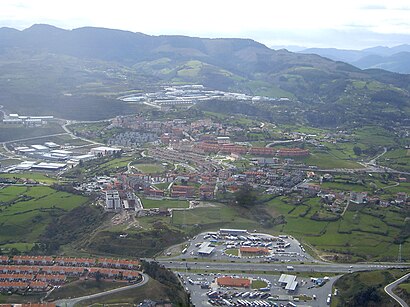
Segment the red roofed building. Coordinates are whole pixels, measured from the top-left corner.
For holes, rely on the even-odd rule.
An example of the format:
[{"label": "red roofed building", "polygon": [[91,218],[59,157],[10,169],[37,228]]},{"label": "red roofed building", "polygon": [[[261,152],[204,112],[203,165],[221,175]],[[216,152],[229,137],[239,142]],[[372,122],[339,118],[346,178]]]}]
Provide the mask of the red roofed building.
[{"label": "red roofed building", "polygon": [[17,264],[38,265],[52,265],[53,263],[53,257],[49,256],[14,256],[13,258],[13,262]]},{"label": "red roofed building", "polygon": [[40,269],[40,267],[36,266],[30,266],[7,265],[3,266],[0,266],[0,272],[7,273],[34,273],[39,271]]},{"label": "red roofed building", "polygon": [[199,191],[201,200],[202,199],[213,199],[214,197],[214,193],[215,187],[210,185],[201,185]]},{"label": "red roofed building", "polygon": [[0,290],[7,290],[11,289],[16,290],[22,290],[27,288],[29,284],[26,282],[0,282]]},{"label": "red roofed building", "polygon": [[36,280],[49,283],[55,285],[64,283],[66,279],[66,275],[60,275],[62,274],[55,275],[51,275],[45,274],[47,275],[37,275]]},{"label": "red roofed building", "polygon": [[95,264],[96,260],[92,258],[80,258],[62,257],[57,257],[54,261],[60,265],[67,266],[90,266]]},{"label": "red roofed building", "polygon": [[33,274],[9,274],[5,273],[7,274],[0,274],[0,280],[5,281],[26,281],[31,280],[35,277],[34,276]]},{"label": "red roofed building", "polygon": [[251,280],[246,278],[237,278],[226,276],[224,277],[220,277],[216,279],[217,284],[221,287],[236,287],[249,288],[251,285]]},{"label": "red roofed building", "polygon": [[161,197],[161,198],[165,196],[165,191],[163,190],[149,188],[145,188],[144,190],[144,194],[150,197]]},{"label": "red roofed building", "polygon": [[264,156],[264,155],[268,156],[272,156],[276,154],[277,150],[273,148],[267,147],[251,147],[249,151],[250,154],[255,155],[260,155]]},{"label": "red roofed building", "polygon": [[0,256],[0,263],[3,264],[7,264],[9,261],[9,257],[4,255]]},{"label": "red roofed building", "polygon": [[242,256],[251,255],[253,256],[258,255],[266,255],[270,253],[269,249],[265,248],[257,247],[248,247],[242,246],[244,247],[240,247],[240,253]]},{"label": "red roofed building", "polygon": [[48,287],[49,286],[47,282],[39,281],[34,281],[29,284],[30,288],[35,291],[46,291]]},{"label": "red roofed building", "polygon": [[195,187],[191,186],[173,185],[171,191],[171,197],[180,198],[190,198],[194,196],[195,194]]}]

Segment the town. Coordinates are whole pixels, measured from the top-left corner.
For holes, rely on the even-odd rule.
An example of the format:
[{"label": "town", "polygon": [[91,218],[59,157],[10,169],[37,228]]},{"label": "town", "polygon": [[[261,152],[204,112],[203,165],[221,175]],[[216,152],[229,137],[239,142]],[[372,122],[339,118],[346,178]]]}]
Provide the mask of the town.
[{"label": "town", "polygon": [[[39,118],[10,114],[4,118],[3,125],[46,128],[49,120],[65,129],[62,134],[3,142],[3,160],[0,178],[4,193],[13,188],[39,189],[49,185],[62,193],[68,192],[89,197],[105,217],[104,227],[110,231],[94,231],[92,240],[80,246],[90,256],[79,258],[56,256],[3,256],[1,292],[17,294],[58,292],[60,286],[70,287],[72,280],[83,281],[91,280],[118,281],[139,287],[149,280],[141,270],[139,260],[104,258],[98,255],[132,255],[136,258],[153,257],[156,264],[173,269],[194,305],[260,306],[328,305],[339,296],[335,285],[342,274],[353,274],[364,268],[353,265],[340,265],[335,270],[326,268],[325,261],[340,261],[348,263],[372,259],[385,260],[398,259],[398,263],[381,266],[377,269],[400,268],[407,257],[401,246],[409,247],[391,223],[408,224],[400,215],[409,205],[408,187],[409,173],[391,169],[387,159],[380,164],[387,149],[375,156],[372,152],[368,155],[350,145],[358,140],[361,132],[354,129],[336,131],[291,129],[246,117],[222,116],[209,113],[188,116],[197,102],[222,99],[245,100],[257,103],[269,98],[208,90],[200,85],[166,87],[160,92],[118,97],[123,101],[143,104],[160,113],[153,117],[150,112],[127,116],[117,116],[109,120],[93,122],[61,121],[46,116]],[[37,198],[22,190],[3,205],[11,206]],[[398,247],[380,254],[377,247],[367,246],[368,235],[383,240],[381,244]],[[175,236],[171,240],[146,252],[137,244],[164,239],[167,233]],[[356,231],[367,234],[354,243],[345,235]],[[328,247],[327,241],[330,236],[340,236],[341,244]],[[36,253],[42,246],[34,242],[29,253]],[[7,251],[20,254],[21,250],[8,248],[5,243],[2,248]],[[248,264],[254,265],[255,269],[235,270]],[[366,264],[365,269],[374,268]],[[366,252],[361,249],[364,243]]]}]

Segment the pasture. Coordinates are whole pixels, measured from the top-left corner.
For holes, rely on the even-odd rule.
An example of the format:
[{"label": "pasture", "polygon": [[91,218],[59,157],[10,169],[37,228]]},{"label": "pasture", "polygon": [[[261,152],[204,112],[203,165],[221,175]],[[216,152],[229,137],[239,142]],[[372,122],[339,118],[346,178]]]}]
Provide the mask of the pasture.
[{"label": "pasture", "polygon": [[[316,220],[312,219],[313,214],[322,210],[319,201],[310,200],[301,205],[291,205],[285,196],[271,201],[267,204],[269,213],[275,216],[282,215],[285,217],[286,223],[274,227],[276,231],[290,234],[308,244],[318,250],[323,254],[333,253],[342,254],[354,260],[380,260],[384,261],[397,259],[399,245],[394,243],[395,238],[399,236],[400,232],[405,226],[405,217],[399,209],[392,207],[385,208],[379,207],[360,207],[349,210],[337,220]],[[410,254],[410,240],[407,238],[402,245],[402,252],[404,256]],[[307,206],[311,208],[306,215]]]},{"label": "pasture", "polygon": [[89,200],[85,197],[64,192],[57,191],[45,186],[37,187],[15,186],[9,186],[0,190],[0,246],[4,245],[5,249],[14,247],[23,251],[27,249],[30,244],[37,242],[47,225],[60,216],[73,209],[87,202]]}]

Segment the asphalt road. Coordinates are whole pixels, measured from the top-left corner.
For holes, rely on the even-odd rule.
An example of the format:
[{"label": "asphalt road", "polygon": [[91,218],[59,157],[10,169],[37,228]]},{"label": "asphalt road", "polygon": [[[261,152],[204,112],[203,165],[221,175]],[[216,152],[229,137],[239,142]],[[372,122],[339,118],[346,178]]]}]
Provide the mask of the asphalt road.
[{"label": "asphalt road", "polygon": [[140,287],[146,284],[149,280],[149,276],[141,272],[143,280],[140,283],[134,284],[127,286],[106,291],[94,294],[76,298],[59,300],[54,302],[56,306],[65,307],[72,307],[76,304],[82,301],[96,298],[108,295],[117,293],[123,291],[135,288]]},{"label": "asphalt road", "polygon": [[186,262],[176,261],[160,260],[156,259],[159,263],[170,269],[175,269],[182,270],[190,268],[191,269],[207,270],[211,272],[219,272],[222,270],[237,270],[250,272],[255,271],[287,271],[287,266],[291,266],[295,269],[289,271],[302,272],[318,272],[341,273],[346,273],[358,271],[377,270],[399,268],[409,269],[410,265],[402,264],[335,264],[331,263],[327,264],[298,264],[276,263],[265,263],[221,262]]},{"label": "asphalt road", "polygon": [[392,290],[398,285],[410,277],[410,272],[402,277],[391,283],[384,288],[384,291],[391,297],[395,300],[396,300],[399,305],[403,307],[408,307],[408,304],[395,294],[394,294]]}]

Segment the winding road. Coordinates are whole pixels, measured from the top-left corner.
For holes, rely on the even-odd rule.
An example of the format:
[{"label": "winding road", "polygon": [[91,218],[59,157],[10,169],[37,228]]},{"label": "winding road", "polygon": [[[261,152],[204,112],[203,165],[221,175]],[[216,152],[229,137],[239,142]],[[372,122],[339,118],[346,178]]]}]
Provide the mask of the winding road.
[{"label": "winding road", "polygon": [[94,294],[70,299],[64,299],[55,301],[56,306],[63,307],[73,307],[78,303],[87,300],[97,298],[108,295],[117,293],[123,291],[140,287],[146,284],[149,280],[149,278],[147,274],[141,273],[142,277],[142,281],[140,283],[134,284],[127,286],[110,290]]},{"label": "winding road", "polygon": [[397,295],[393,293],[393,289],[398,285],[406,280],[410,277],[410,273],[409,273],[394,281],[388,285],[384,288],[384,291],[397,302],[400,306],[404,307],[408,307],[408,304],[398,296]]}]

